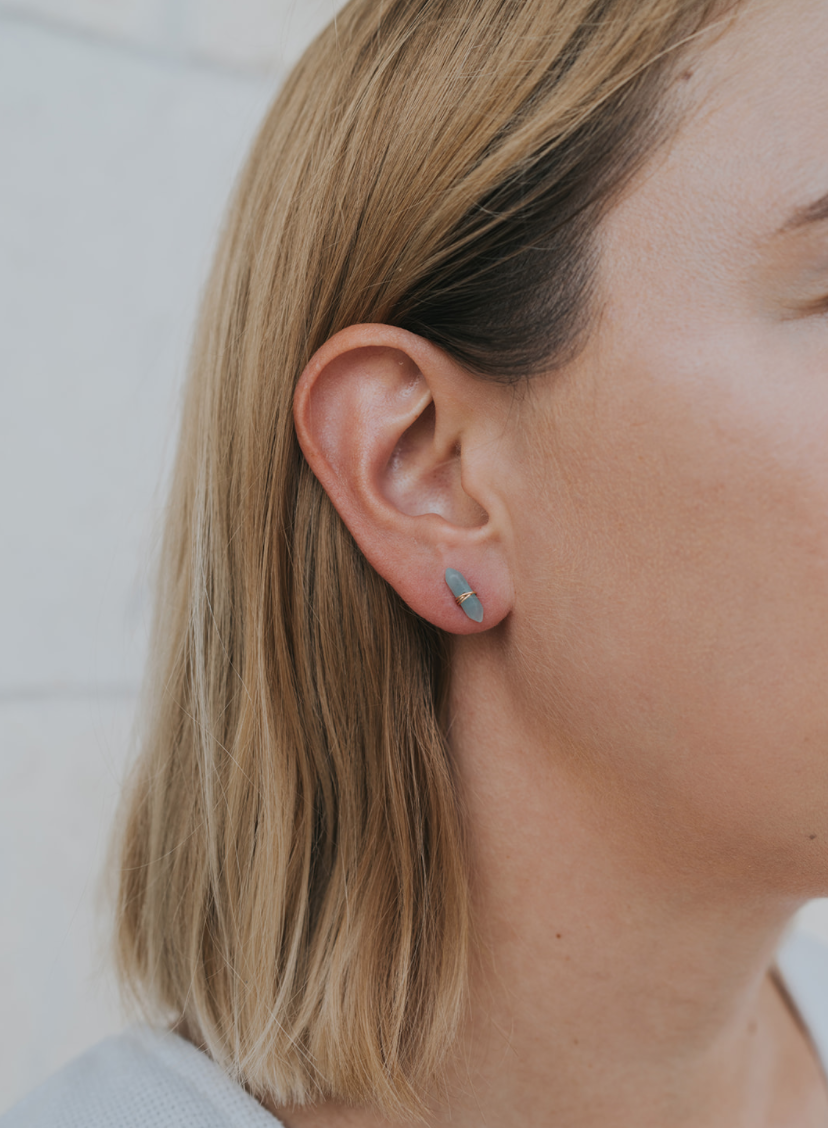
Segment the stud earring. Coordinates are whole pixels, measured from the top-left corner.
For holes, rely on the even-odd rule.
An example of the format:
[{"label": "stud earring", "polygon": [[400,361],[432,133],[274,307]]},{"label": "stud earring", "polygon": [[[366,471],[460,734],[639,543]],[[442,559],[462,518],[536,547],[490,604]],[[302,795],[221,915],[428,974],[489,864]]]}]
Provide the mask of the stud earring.
[{"label": "stud earring", "polygon": [[465,578],[460,572],[452,568],[448,568],[445,573],[445,580],[454,597],[455,601],[468,618],[478,623],[483,622],[483,607],[482,603]]}]

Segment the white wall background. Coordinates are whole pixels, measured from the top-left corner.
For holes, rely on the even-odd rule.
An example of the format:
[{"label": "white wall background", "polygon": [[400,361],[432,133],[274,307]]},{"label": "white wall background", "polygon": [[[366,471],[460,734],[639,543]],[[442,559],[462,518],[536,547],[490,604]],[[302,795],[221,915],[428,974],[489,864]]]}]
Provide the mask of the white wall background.
[{"label": "white wall background", "polygon": [[[121,1024],[104,954],[105,920],[97,895],[103,848],[123,772],[144,652],[148,573],[163,497],[162,476],[175,432],[175,409],[195,304],[227,193],[249,140],[285,68],[333,13],[336,0],[0,0],[0,632],[0,1112],[66,1060]],[[828,936],[823,903],[806,912],[806,924]]]},{"label": "white wall background", "polygon": [[229,188],[250,139],[286,67],[334,12],[333,0],[0,0],[0,795],[0,1112],[66,1060],[120,1025],[117,1001],[105,964],[106,921],[98,890],[103,851],[125,762],[145,645],[148,572],[162,505],[164,468],[175,436],[175,411],[194,311]]}]

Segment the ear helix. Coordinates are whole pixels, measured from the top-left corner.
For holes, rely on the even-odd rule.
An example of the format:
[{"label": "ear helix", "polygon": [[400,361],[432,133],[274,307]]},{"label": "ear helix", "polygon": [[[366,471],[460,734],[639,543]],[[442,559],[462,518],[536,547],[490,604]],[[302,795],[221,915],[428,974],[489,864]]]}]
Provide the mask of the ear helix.
[{"label": "ear helix", "polygon": [[449,567],[445,573],[445,580],[454,597],[455,601],[468,618],[478,623],[483,622],[483,606],[481,601],[461,572]]}]

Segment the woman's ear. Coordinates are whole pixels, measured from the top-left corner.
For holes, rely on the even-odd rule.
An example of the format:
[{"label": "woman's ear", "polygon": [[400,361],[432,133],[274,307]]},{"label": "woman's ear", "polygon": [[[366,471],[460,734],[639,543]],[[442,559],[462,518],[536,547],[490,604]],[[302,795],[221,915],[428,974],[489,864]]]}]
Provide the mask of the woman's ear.
[{"label": "woman's ear", "polygon": [[[474,378],[433,344],[403,330],[383,325],[354,325],[335,335],[314,356],[301,376],[295,393],[294,413],[297,435],[305,457],[367,559],[416,613],[443,629],[459,634],[485,630],[502,621],[512,607],[512,583],[507,561],[509,537],[506,508],[498,492],[497,446],[504,427],[505,389]],[[458,603],[446,580],[447,569],[458,571],[478,597],[484,613],[479,623],[479,608],[471,598]]]}]

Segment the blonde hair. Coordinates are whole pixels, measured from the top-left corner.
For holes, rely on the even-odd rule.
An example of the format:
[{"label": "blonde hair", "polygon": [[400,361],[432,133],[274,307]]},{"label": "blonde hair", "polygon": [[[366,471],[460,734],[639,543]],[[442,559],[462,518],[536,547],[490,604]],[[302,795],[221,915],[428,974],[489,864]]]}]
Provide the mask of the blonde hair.
[{"label": "blonde hair", "polygon": [[402,326],[433,341],[482,378],[514,381],[561,365],[578,349],[595,309],[595,235],[601,216],[671,125],[665,93],[684,44],[710,23],[715,0],[353,0],[302,57],[267,116],[240,180],[205,299],[194,351],[163,552],[143,748],[124,802],[119,855],[118,961],[122,979],[153,1015],[184,1024],[189,1035],[252,1091],[287,1105],[328,1099],[376,1105],[391,1116],[417,1111],[439,1073],[463,1014],[470,929],[462,824],[440,718],[448,671],[445,639],[411,612],[366,562],[300,453],[292,422],[293,387],[310,357],[332,334],[351,323],[382,322]]}]

